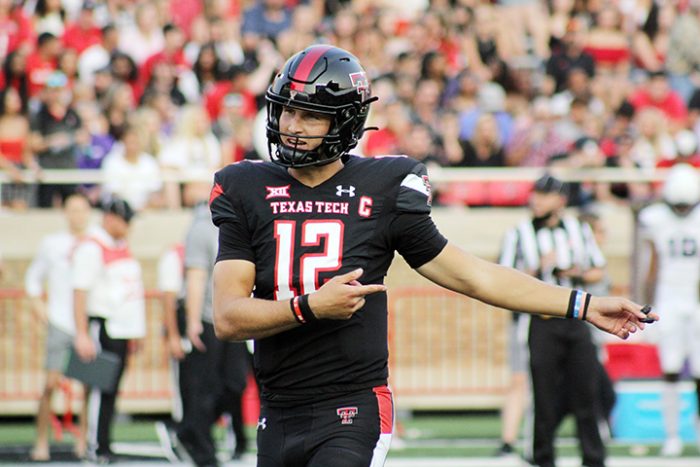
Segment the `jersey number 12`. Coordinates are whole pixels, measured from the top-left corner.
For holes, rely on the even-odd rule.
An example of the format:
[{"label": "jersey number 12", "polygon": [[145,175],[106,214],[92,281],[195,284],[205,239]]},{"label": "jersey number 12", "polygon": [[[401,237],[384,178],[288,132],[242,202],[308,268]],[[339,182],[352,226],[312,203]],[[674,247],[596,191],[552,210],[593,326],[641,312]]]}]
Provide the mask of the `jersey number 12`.
[{"label": "jersey number 12", "polygon": [[[344,224],[338,220],[306,220],[301,223],[301,241],[298,246],[295,240],[297,221],[279,220],[274,222],[274,234],[276,241],[275,283],[275,300],[282,300],[314,292],[322,285],[319,281],[319,273],[338,270],[341,266],[344,234]],[[325,239],[323,252],[317,253],[306,253],[299,258],[299,264],[295,264],[295,250],[297,246],[309,247],[321,245],[323,239]],[[298,267],[301,289],[300,293],[293,287],[294,267]]]}]

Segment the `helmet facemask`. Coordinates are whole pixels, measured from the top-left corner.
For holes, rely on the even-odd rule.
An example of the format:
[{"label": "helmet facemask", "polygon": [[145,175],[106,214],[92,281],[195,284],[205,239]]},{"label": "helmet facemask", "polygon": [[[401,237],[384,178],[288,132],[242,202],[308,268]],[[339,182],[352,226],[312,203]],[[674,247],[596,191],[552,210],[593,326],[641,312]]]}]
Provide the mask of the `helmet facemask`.
[{"label": "helmet facemask", "polygon": [[[326,46],[313,46],[291,58],[276,77],[266,94],[267,106],[267,129],[268,149],[272,161],[282,166],[296,168],[326,165],[347,155],[348,151],[356,147],[364,131],[370,103],[377,99],[370,97],[369,86],[364,73],[356,58],[342,49]],[[280,128],[280,117],[285,107],[321,114],[331,118],[329,131],[324,135],[300,135],[283,133]],[[316,59],[305,80],[296,79],[289,75],[299,76],[298,69],[306,54],[316,54]],[[283,143],[283,137],[316,142],[320,139],[320,144],[311,151],[295,145],[291,146]]]}]

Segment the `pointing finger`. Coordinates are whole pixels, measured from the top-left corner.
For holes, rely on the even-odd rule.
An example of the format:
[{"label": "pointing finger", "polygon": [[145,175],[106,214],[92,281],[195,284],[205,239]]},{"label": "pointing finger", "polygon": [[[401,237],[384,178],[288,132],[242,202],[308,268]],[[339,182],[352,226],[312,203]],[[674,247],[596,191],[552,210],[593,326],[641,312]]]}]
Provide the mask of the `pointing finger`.
[{"label": "pointing finger", "polygon": [[353,290],[354,294],[365,296],[367,295],[386,291],[386,286],[381,284],[372,284],[368,285],[364,285],[356,286]]}]

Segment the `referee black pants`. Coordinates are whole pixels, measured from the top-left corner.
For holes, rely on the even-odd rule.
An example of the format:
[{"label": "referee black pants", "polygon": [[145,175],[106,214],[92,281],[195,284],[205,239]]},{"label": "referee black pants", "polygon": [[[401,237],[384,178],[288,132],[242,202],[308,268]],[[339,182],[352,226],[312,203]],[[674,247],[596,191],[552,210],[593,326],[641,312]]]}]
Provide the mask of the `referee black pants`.
[{"label": "referee black pants", "polygon": [[189,394],[188,399],[183,405],[183,419],[177,430],[178,439],[185,447],[197,466],[210,466],[217,465],[215,444],[212,435],[212,426],[223,412],[230,414],[238,451],[247,444],[243,428],[241,400],[249,369],[249,357],[245,342],[224,342],[216,338],[213,325],[209,323],[203,322],[202,342],[206,348],[206,352],[201,352],[194,348],[185,358],[180,367],[181,375],[186,381],[185,385]]},{"label": "referee black pants", "polygon": [[532,316],[529,337],[530,359],[534,408],[533,458],[534,464],[540,467],[555,467],[554,439],[556,431],[564,416],[570,412],[575,416],[577,433],[583,458],[583,465],[589,467],[605,467],[606,451],[599,432],[598,422],[601,417],[600,384],[600,366],[587,324],[580,321],[560,319],[544,319]]},{"label": "referee black pants", "polygon": [[89,322],[89,332],[92,338],[98,342],[101,350],[111,352],[120,357],[121,363],[118,372],[116,386],[112,392],[103,391],[95,387],[90,388],[88,399],[88,434],[87,438],[89,451],[98,456],[108,456],[112,454],[110,449],[111,431],[118,389],[122,377],[127,355],[128,339],[115,339],[107,335],[104,318],[90,317]]}]

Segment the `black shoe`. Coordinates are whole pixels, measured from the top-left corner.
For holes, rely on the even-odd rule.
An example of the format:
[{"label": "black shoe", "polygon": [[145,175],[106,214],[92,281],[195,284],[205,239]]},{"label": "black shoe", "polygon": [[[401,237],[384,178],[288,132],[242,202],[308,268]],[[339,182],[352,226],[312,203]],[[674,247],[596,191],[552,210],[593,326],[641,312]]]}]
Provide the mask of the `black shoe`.
[{"label": "black shoe", "polygon": [[236,440],[236,444],[235,448],[232,453],[231,458],[233,460],[240,460],[247,450],[247,441],[245,438],[241,440]]},{"label": "black shoe", "polygon": [[510,457],[517,456],[517,454],[514,449],[512,445],[508,443],[503,443],[496,451],[494,454],[495,457]]}]

